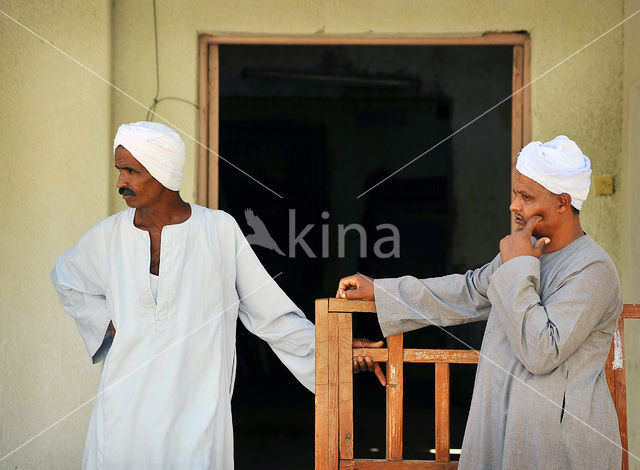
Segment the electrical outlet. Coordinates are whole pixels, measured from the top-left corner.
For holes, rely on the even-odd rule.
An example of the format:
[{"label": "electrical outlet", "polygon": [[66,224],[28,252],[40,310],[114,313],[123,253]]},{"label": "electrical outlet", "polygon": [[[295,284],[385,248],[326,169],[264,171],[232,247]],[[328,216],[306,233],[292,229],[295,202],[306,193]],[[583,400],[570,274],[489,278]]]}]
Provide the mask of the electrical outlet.
[{"label": "electrical outlet", "polygon": [[612,195],[614,191],[613,190],[613,176],[594,176],[594,182],[595,190],[597,195]]}]

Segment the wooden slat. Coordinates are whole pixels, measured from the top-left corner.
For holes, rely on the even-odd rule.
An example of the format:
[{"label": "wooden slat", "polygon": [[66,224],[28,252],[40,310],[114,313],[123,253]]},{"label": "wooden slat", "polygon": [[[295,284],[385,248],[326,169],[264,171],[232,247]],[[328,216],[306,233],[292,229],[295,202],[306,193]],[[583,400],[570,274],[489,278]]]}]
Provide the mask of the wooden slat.
[{"label": "wooden slat", "polygon": [[[511,138],[511,186],[509,189],[509,198],[511,198],[511,187],[513,186],[515,175],[515,168],[518,155],[523,146],[523,137],[522,133],[523,117],[523,105],[524,101],[522,92],[523,78],[523,45],[515,45],[513,49],[512,89],[513,94],[511,100],[512,107]],[[515,220],[512,216],[511,221],[511,230],[516,230]]]},{"label": "wooden slat", "polygon": [[197,180],[197,205],[207,206],[208,157],[207,159],[208,133],[208,106],[209,102],[208,89],[208,50],[209,46],[207,40],[206,35],[200,35],[199,42],[198,71],[198,130],[198,140],[200,145],[198,145]]},{"label": "wooden slat", "polygon": [[339,357],[339,317],[335,315],[328,315],[328,402],[329,406],[328,411],[328,470],[337,470],[339,463]]},{"label": "wooden slat", "polygon": [[605,364],[605,372],[608,386],[612,396],[618,417],[619,429],[621,439],[622,453],[622,470],[629,470],[628,440],[627,417],[626,388],[626,361],[624,347],[624,326],[625,318],[638,318],[634,316],[639,310],[637,305],[625,304],[623,310],[616,327],[622,341],[622,368],[614,370],[612,366],[615,352],[615,342],[612,342],[607,360]]},{"label": "wooden slat", "polygon": [[621,316],[623,318],[640,318],[640,305],[636,304],[624,304],[623,309]]},{"label": "wooden slat", "polygon": [[607,359],[605,363],[605,375],[610,392],[615,404],[617,409],[617,405],[615,402],[615,392],[614,375],[612,367],[612,363],[614,356],[614,344],[612,341]]},{"label": "wooden slat", "polygon": [[440,362],[447,363],[473,364],[478,362],[479,356],[479,351],[471,350],[455,350],[433,349],[404,349],[404,361],[414,363],[436,363]]},{"label": "wooden slat", "polygon": [[317,299],[315,305],[316,352],[315,385],[315,470],[327,470],[329,441],[328,440],[328,370],[329,366],[328,359],[328,303],[327,299]]},{"label": "wooden slat", "polygon": [[340,469],[359,470],[456,470],[459,462],[442,462],[426,461],[404,460],[398,461],[376,460],[359,459],[355,460],[340,461]]},{"label": "wooden slat", "polygon": [[513,47],[512,89],[512,136],[511,157],[512,167],[515,167],[517,156],[523,145],[523,137],[522,132],[523,116],[522,112],[524,99],[523,98],[523,80],[524,72],[523,68],[524,58],[524,49],[522,45],[517,45]]},{"label": "wooden slat", "polygon": [[388,349],[384,348],[354,348],[352,351],[353,359],[362,356],[366,356],[370,357],[373,361],[378,362],[387,362],[388,358]]},{"label": "wooden slat", "polygon": [[340,459],[353,459],[353,368],[352,345],[352,316],[348,313],[338,315],[339,333],[339,429]]},{"label": "wooden slat", "polygon": [[448,363],[435,363],[435,443],[436,461],[442,461],[446,462],[450,461],[450,457],[449,400],[449,387],[450,371]]},{"label": "wooden slat", "polygon": [[622,470],[629,470],[629,464],[628,443],[627,418],[626,387],[626,369],[624,345],[624,319],[618,319],[618,325],[621,341],[623,363],[622,368],[613,371],[615,392],[614,399],[618,416],[619,427],[621,438],[621,444],[624,450],[628,450],[623,452],[622,461]]},{"label": "wooden slat", "polygon": [[518,33],[490,33],[475,36],[451,35],[436,37],[389,37],[381,36],[377,37],[331,36],[326,35],[318,36],[289,36],[275,35],[271,36],[235,35],[207,35],[207,40],[213,44],[250,44],[289,45],[293,44],[300,45],[506,45],[523,44],[528,36]]},{"label": "wooden slat", "polygon": [[[405,349],[403,353],[404,362],[415,363],[440,363],[474,364],[478,362],[480,352],[472,350],[449,350],[427,349]],[[377,362],[387,362],[388,358],[388,349],[382,348],[354,348],[352,352],[353,357],[367,356]]]},{"label": "wooden slat", "polygon": [[376,313],[375,301],[362,301],[331,298],[329,300],[329,312],[332,313],[354,312],[365,313]]},{"label": "wooden slat", "polygon": [[523,86],[527,87],[522,91],[523,95],[522,132],[523,146],[532,141],[531,114],[531,86],[529,85],[531,81],[531,42],[530,35],[524,35],[523,50],[523,62],[522,66],[523,72]]},{"label": "wooden slat", "polygon": [[386,378],[387,382],[386,393],[386,456],[387,460],[402,460],[403,434],[403,334],[397,334],[387,338],[389,354],[389,359],[387,363]]},{"label": "wooden slat", "polygon": [[208,123],[208,147],[211,151],[208,155],[207,206],[212,209],[218,209],[218,191],[219,169],[219,159],[217,154],[219,153],[219,123],[220,119],[219,108],[219,79],[220,75],[219,66],[219,47],[213,43],[209,48],[208,92],[209,96]]}]

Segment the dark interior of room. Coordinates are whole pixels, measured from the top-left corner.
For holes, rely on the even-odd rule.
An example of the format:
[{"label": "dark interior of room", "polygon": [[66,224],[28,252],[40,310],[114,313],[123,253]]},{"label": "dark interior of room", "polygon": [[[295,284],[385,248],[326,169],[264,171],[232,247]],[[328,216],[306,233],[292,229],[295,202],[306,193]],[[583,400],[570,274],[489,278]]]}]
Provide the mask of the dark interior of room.
[{"label": "dark interior of room", "polygon": [[[220,154],[283,197],[279,198],[224,162],[220,162],[219,191],[220,207],[235,217],[246,236],[253,231],[248,209],[264,223],[279,250],[253,245],[253,249],[271,275],[281,274],[276,281],[313,322],[313,299],[334,296],[339,278],[358,271],[379,279],[409,274],[421,278],[466,271],[490,261],[498,252],[498,241],[509,231],[511,108],[510,100],[447,140],[452,133],[512,93],[512,47],[503,46],[280,46],[224,45],[220,47]],[[233,401],[236,469],[313,468],[314,436],[314,398],[280,363],[269,347],[239,325],[237,343],[238,368]],[[405,370],[404,459],[434,459],[433,365],[406,365]],[[372,374],[358,374],[354,381],[354,443],[356,458],[385,458],[385,392]],[[405,335],[405,347],[479,349],[484,329],[484,321],[445,329],[425,328]],[[451,368],[451,447],[460,449],[473,385],[475,367],[459,365]],[[361,316],[354,319],[354,335],[378,340],[382,335],[373,316]],[[393,255],[393,243],[379,241],[393,234],[384,224],[397,227],[399,256]],[[355,229],[340,233],[348,224],[360,224],[366,240]],[[430,148],[434,148],[401,171],[393,173]],[[305,231],[303,242],[291,246],[291,240]]]}]

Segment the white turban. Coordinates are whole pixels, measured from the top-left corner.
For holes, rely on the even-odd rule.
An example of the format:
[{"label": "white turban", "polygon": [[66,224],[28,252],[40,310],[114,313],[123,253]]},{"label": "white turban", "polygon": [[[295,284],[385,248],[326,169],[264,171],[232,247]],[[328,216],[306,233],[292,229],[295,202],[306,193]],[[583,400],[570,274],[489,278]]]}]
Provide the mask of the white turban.
[{"label": "white turban", "polygon": [[121,125],[116,134],[113,147],[115,153],[116,148],[121,145],[133,155],[147,170],[157,180],[168,189],[175,191],[179,190],[182,177],[182,169],[186,160],[186,153],[184,143],[178,134],[168,126],[155,122],[140,121],[135,123]]},{"label": "white turban", "polygon": [[585,156],[575,142],[564,135],[560,135],[549,142],[543,143],[535,141],[528,144],[522,149],[517,159],[516,170],[525,176],[535,181],[554,194],[568,193],[571,197],[571,203],[578,211],[587,197],[590,185],[591,166],[589,158]]}]

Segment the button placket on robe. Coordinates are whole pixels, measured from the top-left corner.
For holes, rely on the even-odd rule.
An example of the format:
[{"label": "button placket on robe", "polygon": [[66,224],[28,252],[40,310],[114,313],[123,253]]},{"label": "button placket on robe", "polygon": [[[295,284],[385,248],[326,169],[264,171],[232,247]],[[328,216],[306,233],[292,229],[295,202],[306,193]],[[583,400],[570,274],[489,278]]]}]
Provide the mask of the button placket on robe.
[{"label": "button placket on robe", "polygon": [[163,333],[167,327],[167,299],[170,294],[167,289],[172,283],[170,278],[175,271],[174,261],[173,245],[171,242],[171,235],[173,226],[164,226],[161,231],[161,240],[160,257],[157,299],[155,307],[155,319],[154,326],[156,332]]},{"label": "button placket on robe", "polygon": [[136,283],[137,289],[140,294],[141,302],[145,312],[153,316],[154,324],[154,328],[157,321],[157,305],[153,298],[151,291],[149,276],[150,256],[150,237],[148,232],[135,228],[138,231],[136,257]]},{"label": "button placket on robe", "polygon": [[187,237],[186,231],[191,219],[180,224],[170,225],[163,227],[161,234],[161,243],[159,272],[157,301],[155,307],[156,311],[155,322],[155,330],[160,333],[165,331],[168,323],[175,319],[170,318],[171,315],[176,313],[171,311],[172,302],[175,286],[178,285],[181,261],[184,253],[180,251],[181,244],[180,240]]},{"label": "button placket on robe", "polygon": [[158,281],[157,301],[154,304],[154,327],[155,331],[159,333],[163,333],[166,329],[166,319],[163,314],[163,310],[161,307],[161,300],[164,296],[161,295],[161,281],[162,277],[160,274]]}]

